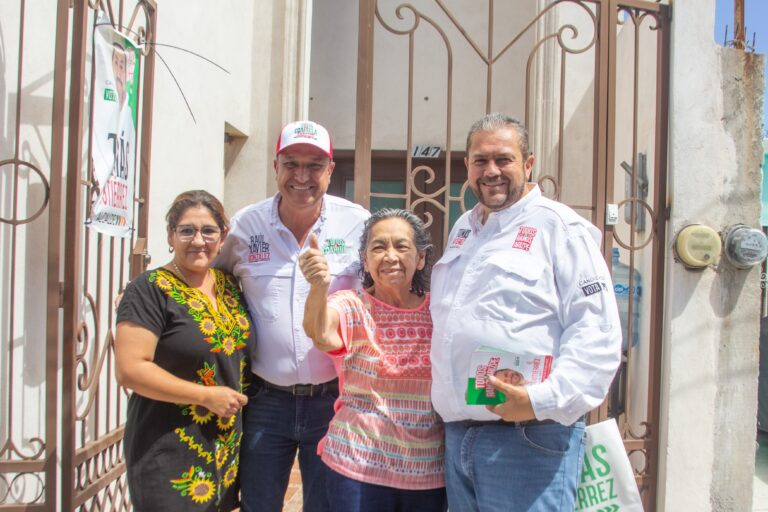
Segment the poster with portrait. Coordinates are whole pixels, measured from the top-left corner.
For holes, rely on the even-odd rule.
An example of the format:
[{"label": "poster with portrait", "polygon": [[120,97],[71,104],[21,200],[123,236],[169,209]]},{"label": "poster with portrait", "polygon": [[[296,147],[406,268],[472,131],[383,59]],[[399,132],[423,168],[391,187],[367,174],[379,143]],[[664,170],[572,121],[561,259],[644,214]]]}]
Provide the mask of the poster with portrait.
[{"label": "poster with portrait", "polygon": [[119,237],[128,237],[131,232],[133,216],[133,194],[136,154],[136,139],[139,51],[131,41],[115,30],[107,23],[96,25],[94,33],[95,74],[93,99],[92,156],[95,181],[92,196],[91,214],[87,222],[90,227],[104,234]]}]

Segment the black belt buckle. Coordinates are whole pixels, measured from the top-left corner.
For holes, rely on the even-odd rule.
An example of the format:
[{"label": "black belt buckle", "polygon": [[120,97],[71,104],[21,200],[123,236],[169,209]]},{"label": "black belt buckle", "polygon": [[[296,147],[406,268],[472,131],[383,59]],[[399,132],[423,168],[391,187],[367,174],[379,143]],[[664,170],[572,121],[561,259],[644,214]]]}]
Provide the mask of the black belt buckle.
[{"label": "black belt buckle", "polygon": [[318,385],[306,384],[297,384],[292,386],[292,394],[295,396],[302,396],[313,397],[317,388],[318,394],[322,389],[322,384]]},{"label": "black belt buckle", "polygon": [[321,396],[325,393],[338,392],[338,379],[319,384],[297,384],[284,386],[275,384],[260,378],[258,378],[257,383],[262,387],[273,389],[287,393],[289,393],[294,396],[309,397]]}]

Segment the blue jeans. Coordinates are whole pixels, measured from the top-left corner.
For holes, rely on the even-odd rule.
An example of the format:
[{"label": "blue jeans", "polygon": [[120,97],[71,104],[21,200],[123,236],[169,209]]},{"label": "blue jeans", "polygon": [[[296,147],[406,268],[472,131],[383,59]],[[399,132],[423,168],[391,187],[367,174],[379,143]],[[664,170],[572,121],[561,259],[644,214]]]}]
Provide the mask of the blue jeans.
[{"label": "blue jeans", "polygon": [[328,392],[318,396],[294,396],[289,393],[255,385],[244,412],[244,431],[240,452],[240,477],[242,508],[243,512],[280,512],[282,507],[297,449],[303,489],[303,511],[308,512],[329,512],[325,478],[330,471],[317,454],[317,444],[327,431],[329,423],[334,414],[333,407],[337,394]]},{"label": "blue jeans", "polygon": [[447,505],[445,488],[441,488],[425,490],[407,490],[367,483],[355,480],[328,469],[327,481],[328,498],[332,512],[445,512]]},{"label": "blue jeans", "polygon": [[465,512],[573,512],[578,479],[582,468],[585,435],[584,422],[580,421],[572,426],[564,426],[555,423],[527,425],[503,424],[474,424],[460,421],[446,423],[446,483],[450,510]]}]

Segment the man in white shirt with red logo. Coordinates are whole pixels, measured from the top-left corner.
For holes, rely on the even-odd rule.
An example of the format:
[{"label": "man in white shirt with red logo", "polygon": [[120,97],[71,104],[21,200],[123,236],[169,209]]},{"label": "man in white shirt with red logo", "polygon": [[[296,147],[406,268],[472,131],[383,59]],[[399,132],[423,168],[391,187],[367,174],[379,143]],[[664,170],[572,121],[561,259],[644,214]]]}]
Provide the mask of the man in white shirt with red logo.
[{"label": "man in white shirt with red logo", "polygon": [[[434,326],[432,344],[433,404],[446,423],[446,480],[450,511],[572,511],[583,455],[584,415],[603,401],[620,361],[621,329],[610,275],[600,250],[600,231],[565,205],[543,197],[537,184],[529,183],[534,158],[528,149],[527,129],[516,119],[500,114],[489,114],[474,124],[468,134],[466,160],[469,183],[480,203],[460,218],[452,229],[444,255],[433,268],[431,310]],[[505,402],[493,406],[466,405],[470,358],[479,346],[521,355],[553,356],[554,362],[550,375],[542,382],[513,385],[489,376],[492,385],[504,394]]]},{"label": "man in white shirt with red logo", "polygon": [[298,452],[303,488],[304,512],[323,512],[328,510],[325,482],[326,467],[317,454],[317,443],[326,433],[338,392],[338,383],[332,360],[314,347],[303,328],[303,313],[309,287],[298,265],[298,255],[307,248],[311,233],[316,235],[327,258],[333,275],[331,291],[354,288],[359,282],[357,259],[359,241],[368,212],[358,205],[326,194],[334,167],[331,139],[326,129],[310,120],[287,124],[281,132],[277,145],[274,166],[278,192],[275,196],[242,209],[233,216],[230,229],[216,264],[238,277],[256,327],[257,344],[250,360],[254,381],[249,391],[249,404],[244,413],[244,431],[240,453],[240,474],[243,511],[281,511],[292,465]]}]

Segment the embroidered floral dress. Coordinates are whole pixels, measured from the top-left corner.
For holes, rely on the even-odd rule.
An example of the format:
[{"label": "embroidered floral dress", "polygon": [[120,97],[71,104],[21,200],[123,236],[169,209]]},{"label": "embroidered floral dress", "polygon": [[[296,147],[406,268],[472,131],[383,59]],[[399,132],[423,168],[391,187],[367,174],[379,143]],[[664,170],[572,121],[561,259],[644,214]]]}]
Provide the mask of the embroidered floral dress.
[{"label": "embroidered floral dress", "polygon": [[[129,489],[134,509],[138,511],[227,511],[233,508],[237,494],[236,480],[239,462],[239,447],[242,435],[242,413],[223,419],[200,405],[162,402],[133,393],[129,399],[124,441]],[[130,321],[145,327],[159,337],[153,362],[177,377],[207,386],[224,385],[242,392],[246,384],[248,349],[256,342],[251,322],[234,277],[214,269],[217,303],[215,308],[203,293],[187,286],[183,280],[165,269],[155,269],[142,274],[127,287],[118,309],[117,322]]]}]

